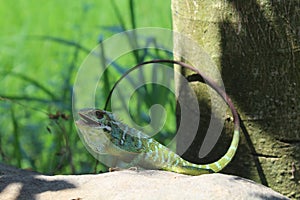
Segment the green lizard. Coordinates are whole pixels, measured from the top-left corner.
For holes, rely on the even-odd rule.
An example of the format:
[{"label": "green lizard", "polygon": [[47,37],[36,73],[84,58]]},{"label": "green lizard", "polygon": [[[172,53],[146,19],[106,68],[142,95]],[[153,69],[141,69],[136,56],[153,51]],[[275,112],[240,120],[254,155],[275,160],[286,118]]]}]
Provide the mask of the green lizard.
[{"label": "green lizard", "polygon": [[201,165],[194,164],[186,161],[176,154],[152,138],[150,138],[142,132],[128,126],[117,120],[115,116],[111,112],[95,109],[87,109],[78,112],[81,118],[77,121],[77,125],[82,135],[83,139],[88,146],[93,155],[109,154],[114,156],[127,163],[129,163],[133,166],[140,166],[147,169],[160,169],[184,174],[195,175],[217,172],[223,169],[230,161],[235,154],[239,138],[239,132],[235,130],[232,143],[226,154],[219,160],[211,164]]},{"label": "green lizard", "polygon": [[[214,81],[204,75],[197,69],[183,62],[171,60],[154,60],[141,63],[127,71],[115,84],[109,95],[109,99],[115,86],[129,73],[135,69],[149,63],[173,63],[189,69],[195,72],[204,80],[206,84],[213,88],[220,95],[230,108],[234,119],[234,132],[232,141],[229,148],[223,157],[213,163],[200,165],[191,163],[185,160],[155,140],[140,131],[130,127],[116,119],[113,113],[104,110],[94,109],[85,109],[78,112],[80,118],[76,123],[81,133],[81,138],[90,152],[97,158],[102,155],[110,155],[132,166],[139,166],[146,169],[158,169],[191,175],[197,175],[218,172],[222,170],[231,161],[235,154],[239,143],[239,119],[238,114],[230,99],[224,90],[219,87]],[[107,100],[105,107],[106,107],[108,102]]]}]

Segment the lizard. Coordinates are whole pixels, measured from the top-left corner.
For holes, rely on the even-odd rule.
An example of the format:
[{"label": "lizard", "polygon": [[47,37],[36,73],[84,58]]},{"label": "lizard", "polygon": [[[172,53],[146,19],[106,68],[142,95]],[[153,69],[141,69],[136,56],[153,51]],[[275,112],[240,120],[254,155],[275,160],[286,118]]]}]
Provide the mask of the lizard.
[{"label": "lizard", "polygon": [[[204,79],[206,83],[218,92],[230,108],[231,109],[234,121],[234,131],[232,140],[230,146],[224,156],[212,163],[206,164],[195,164],[185,160],[162,144],[142,132],[123,123],[111,112],[104,110],[92,108],[83,109],[78,112],[80,119],[75,122],[81,134],[81,137],[89,151],[96,157],[103,155],[110,155],[132,166],[138,166],[147,169],[157,169],[189,175],[198,175],[219,172],[228,165],[233,158],[237,150],[240,135],[239,130],[239,119],[238,114],[230,98],[229,98],[224,90],[217,86],[215,82],[202,74],[199,70],[179,61],[171,61],[171,62],[188,68],[194,71]],[[153,61],[143,62],[146,63],[153,63]],[[159,63],[165,60],[158,60]],[[170,60],[166,60],[166,62],[170,62]]]}]

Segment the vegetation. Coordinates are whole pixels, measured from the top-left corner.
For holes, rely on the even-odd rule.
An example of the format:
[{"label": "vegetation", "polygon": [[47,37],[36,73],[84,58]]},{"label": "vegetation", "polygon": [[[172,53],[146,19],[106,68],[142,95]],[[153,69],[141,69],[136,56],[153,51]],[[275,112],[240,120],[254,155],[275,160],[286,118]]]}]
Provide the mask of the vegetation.
[{"label": "vegetation", "polygon": [[[72,87],[79,67],[90,51],[101,41],[108,38],[117,32],[138,27],[158,27],[171,28],[171,18],[170,1],[153,0],[149,1],[113,1],[105,0],[99,1],[67,0],[61,1],[57,0],[41,2],[36,0],[26,1],[15,1],[4,1],[0,3],[0,23],[1,27],[0,38],[0,82],[1,86],[0,95],[0,161],[21,168],[30,169],[48,174],[71,174],[97,172],[106,170],[105,166],[99,165],[95,168],[97,162],[86,150],[80,140],[76,131],[72,114]],[[138,62],[144,60],[167,55],[161,53],[145,55],[138,53],[134,53],[127,58],[116,61],[119,70],[110,71],[107,81],[99,84],[99,103],[105,100],[111,87],[121,74]],[[146,123],[149,119],[143,117],[152,102],[164,104],[169,108],[170,112],[174,112],[175,103],[170,96],[163,96],[159,100],[146,98],[152,96],[151,92],[157,91],[153,85],[148,85],[138,89],[138,97],[133,96],[133,102],[138,101],[140,96],[144,96],[143,105],[139,105],[140,111],[133,114],[134,119],[143,119],[140,123]],[[168,140],[167,133],[175,131],[175,114],[169,114],[169,121],[159,137],[164,143]],[[159,88],[160,93],[155,97],[165,94],[165,89]],[[130,110],[134,110],[137,104],[133,103]],[[104,103],[98,105],[103,108]],[[106,89],[101,87],[106,85]]]}]

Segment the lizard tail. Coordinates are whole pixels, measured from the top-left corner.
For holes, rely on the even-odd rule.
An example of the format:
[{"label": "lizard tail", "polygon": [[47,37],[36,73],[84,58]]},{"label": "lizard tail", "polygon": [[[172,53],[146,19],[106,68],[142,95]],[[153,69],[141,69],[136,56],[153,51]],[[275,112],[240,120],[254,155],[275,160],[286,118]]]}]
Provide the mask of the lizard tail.
[{"label": "lizard tail", "polygon": [[185,67],[190,69],[197,73],[198,74],[204,79],[206,84],[213,88],[223,99],[229,107],[232,113],[234,124],[234,132],[231,144],[224,156],[222,157],[218,160],[210,164],[206,164],[206,169],[210,170],[214,172],[218,172],[225,168],[233,158],[237,150],[238,145],[240,136],[240,122],[238,113],[233,104],[231,100],[228,96],[224,89],[223,89],[216,84],[218,83],[216,83],[208,77],[203,74],[197,69],[184,63],[180,63],[181,65],[185,65]]},{"label": "lizard tail", "polygon": [[222,97],[227,104],[229,106],[233,116],[234,126],[234,131],[232,140],[230,146],[224,156],[222,157],[217,161],[213,163],[209,164],[208,163],[209,168],[213,170],[214,172],[218,172],[227,166],[234,156],[237,150],[238,144],[239,144],[240,134],[240,123],[239,116],[231,100],[227,95],[225,91],[218,87],[216,88],[214,88]]},{"label": "lizard tail", "polygon": [[215,172],[219,172],[220,171],[228,165],[233,158],[237,150],[238,144],[239,144],[240,134],[240,120],[238,113],[233,104],[231,100],[228,96],[224,90],[217,86],[214,82],[208,81],[206,80],[208,84],[218,92],[218,93],[224,100],[229,107],[231,111],[233,116],[234,126],[234,131],[232,140],[230,146],[224,156],[222,157],[218,160],[210,164],[207,164],[206,167]]},{"label": "lizard tail", "polygon": [[207,164],[206,167],[207,168],[211,169],[214,172],[218,172],[220,171],[228,165],[234,156],[237,150],[238,145],[239,141],[240,133],[239,135],[239,130],[234,130],[233,138],[229,148],[224,156],[222,157],[218,160],[210,164]]}]

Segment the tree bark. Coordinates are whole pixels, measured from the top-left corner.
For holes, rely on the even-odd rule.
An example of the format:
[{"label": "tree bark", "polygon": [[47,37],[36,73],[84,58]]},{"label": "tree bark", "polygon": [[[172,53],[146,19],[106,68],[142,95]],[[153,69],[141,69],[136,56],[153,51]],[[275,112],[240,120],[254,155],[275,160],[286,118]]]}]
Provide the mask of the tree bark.
[{"label": "tree bark", "polygon": [[[241,116],[243,126],[245,125],[238,151],[233,161],[223,172],[233,174],[260,182],[291,198],[300,198],[300,106],[299,102],[300,98],[300,0],[280,1],[272,1],[268,0],[252,1],[230,0],[225,1],[217,0],[212,1],[206,0],[172,0],[173,26],[174,31],[184,34],[196,41],[206,51],[216,64],[221,72],[226,91],[234,102]],[[200,121],[200,128],[192,144],[182,157],[196,163],[212,162],[224,154],[232,136],[232,123],[225,122],[224,133],[217,144],[206,158],[199,159],[198,153],[211,118],[210,108],[211,102],[205,85],[192,83],[192,85],[198,97],[201,114]],[[174,37],[174,51],[184,56],[186,61],[193,60],[198,56],[191,51],[183,50],[190,48],[184,43],[180,42],[180,37]],[[181,69],[185,75],[189,73]],[[224,122],[221,118],[220,124]],[[180,147],[180,137],[178,141]]]}]

